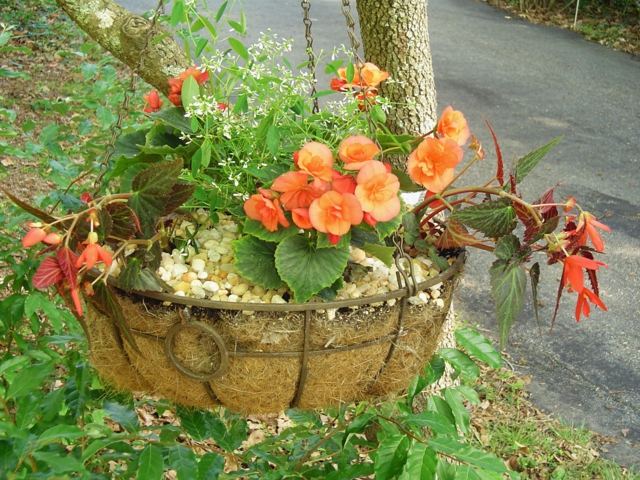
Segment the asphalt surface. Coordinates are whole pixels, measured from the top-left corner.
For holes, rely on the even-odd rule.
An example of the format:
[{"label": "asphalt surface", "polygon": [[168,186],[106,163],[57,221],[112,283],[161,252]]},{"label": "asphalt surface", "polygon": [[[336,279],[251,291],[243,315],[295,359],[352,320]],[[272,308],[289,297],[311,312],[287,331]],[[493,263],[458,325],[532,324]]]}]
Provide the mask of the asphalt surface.
[{"label": "asphalt surface", "polygon": [[[524,190],[530,199],[550,186],[557,185],[557,196],[575,195],[583,206],[612,227],[613,232],[606,236],[608,269],[601,274],[601,295],[610,312],[597,311],[577,325],[573,317],[574,295],[564,296],[554,331],[537,327],[529,301],[520,323],[515,326],[507,351],[512,355],[515,369],[531,376],[530,390],[536,405],[567,421],[615,437],[617,443],[610,446],[607,455],[623,464],[640,466],[640,220],[640,59],[589,42],[567,30],[529,24],[476,0],[432,0],[429,7],[431,42],[439,107],[451,104],[464,111],[471,126],[490,151],[490,139],[482,123],[490,119],[499,137],[506,159],[515,159],[560,134],[564,140],[530,177]],[[474,251],[456,299],[460,317],[491,332],[496,331],[487,273],[491,256]],[[292,60],[304,60],[303,33],[299,2],[292,0],[244,1],[251,38],[267,28],[297,41]],[[336,44],[348,42],[338,0],[314,0],[311,5],[316,48],[330,52]],[[541,311],[544,322],[550,318],[560,270],[543,268],[541,294],[545,301]],[[155,7],[155,0],[120,0],[121,4],[137,12]],[[495,166],[488,162],[471,173],[478,180],[491,176]]]}]

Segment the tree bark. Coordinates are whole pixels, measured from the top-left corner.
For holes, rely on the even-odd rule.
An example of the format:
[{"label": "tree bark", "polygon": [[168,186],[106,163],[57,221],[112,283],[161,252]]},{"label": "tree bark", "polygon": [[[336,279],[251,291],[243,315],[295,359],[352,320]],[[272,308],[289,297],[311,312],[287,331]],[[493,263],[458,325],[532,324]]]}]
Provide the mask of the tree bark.
[{"label": "tree bark", "polygon": [[148,83],[164,93],[168,92],[168,79],[177,75],[190,66],[190,62],[172,36],[157,24],[153,27],[154,31],[150,33],[151,22],[142,17],[132,13],[110,0],[56,0],[58,5],[65,11],[78,26],[114,56],[131,68]]},{"label": "tree bark", "polygon": [[[436,95],[428,30],[427,0],[357,0],[357,8],[366,61],[372,62],[381,68],[389,72],[393,81],[382,82],[381,94],[394,104],[388,115],[388,127],[395,133],[425,134],[434,128],[437,120]],[[455,348],[455,313],[453,302],[441,330],[438,348]],[[445,373],[440,380],[429,388],[426,394],[430,394],[457,383],[453,378],[453,370],[448,364]],[[393,164],[402,169],[406,168],[406,157],[390,158]],[[405,199],[406,201],[416,201],[415,197]]]},{"label": "tree bark", "polygon": [[432,129],[436,121],[436,96],[428,32],[427,0],[357,0],[357,8],[366,61],[370,61],[390,73],[393,81],[382,83],[381,94],[393,102],[394,107],[388,116],[388,126],[396,133],[424,134]]}]

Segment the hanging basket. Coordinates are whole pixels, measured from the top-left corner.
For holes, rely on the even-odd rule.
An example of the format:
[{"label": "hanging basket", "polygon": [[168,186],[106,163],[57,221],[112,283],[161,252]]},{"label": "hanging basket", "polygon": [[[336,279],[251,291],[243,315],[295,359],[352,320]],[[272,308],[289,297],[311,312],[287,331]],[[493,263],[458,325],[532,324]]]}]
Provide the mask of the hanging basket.
[{"label": "hanging basket", "polygon": [[[94,306],[90,307],[87,318],[92,363],[104,379],[118,389],[143,392],[189,406],[204,408],[221,405],[240,413],[273,413],[290,407],[307,408],[324,407],[386,395],[402,390],[428,361],[439,342],[451,301],[453,289],[465,260],[463,252],[446,271],[427,281],[384,294],[348,300],[299,304],[268,304],[217,302],[157,293],[128,294],[118,290],[116,298],[135,343],[123,339],[114,321]],[[432,304],[413,306],[407,298],[440,283],[444,305],[441,309]]]}]

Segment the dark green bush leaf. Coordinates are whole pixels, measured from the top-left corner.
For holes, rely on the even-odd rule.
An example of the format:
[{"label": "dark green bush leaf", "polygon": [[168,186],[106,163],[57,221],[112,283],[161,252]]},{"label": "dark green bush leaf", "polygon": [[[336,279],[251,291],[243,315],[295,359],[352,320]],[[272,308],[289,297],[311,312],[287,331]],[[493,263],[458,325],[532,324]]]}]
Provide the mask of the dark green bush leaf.
[{"label": "dark green bush leaf", "polygon": [[450,388],[444,388],[444,396],[445,400],[449,405],[455,418],[456,424],[462,433],[467,434],[469,431],[470,419],[470,415],[463,402],[463,397],[458,390]]},{"label": "dark green bush leaf", "polygon": [[435,452],[425,445],[414,441],[411,445],[408,454],[406,463],[404,469],[400,475],[398,480],[431,480],[435,478],[437,459]]},{"label": "dark green bush leaf", "polygon": [[471,381],[475,380],[479,376],[480,372],[479,368],[473,360],[463,352],[459,350],[450,348],[444,348],[439,350],[439,355],[452,365],[455,370],[466,380]]},{"label": "dark green bush leaf", "polygon": [[152,444],[148,444],[141,453],[138,462],[138,467],[136,479],[139,480],[161,480],[163,475],[164,467],[164,461],[161,449]]},{"label": "dark green bush leaf", "polygon": [[472,357],[484,362],[493,368],[500,368],[502,365],[502,358],[499,352],[495,350],[489,339],[485,337],[472,328],[465,327],[456,330],[455,335],[458,345],[465,349]]},{"label": "dark green bush leaf", "polygon": [[200,459],[198,465],[198,480],[216,480],[223,471],[225,462],[224,457],[214,453],[205,453]]},{"label": "dark green bush leaf", "polygon": [[408,451],[410,444],[410,440],[408,436],[401,434],[385,435],[381,440],[374,456],[374,467],[376,480],[387,480],[396,477],[402,470],[406,462]]},{"label": "dark green bush leaf", "polygon": [[192,450],[181,445],[176,445],[169,450],[168,459],[168,466],[177,471],[177,480],[193,480],[197,478],[198,466],[195,454]]},{"label": "dark green bush leaf", "polygon": [[492,294],[496,303],[497,318],[500,331],[500,345],[502,346],[506,343],[510,329],[516,319],[524,307],[524,298],[527,280],[525,271],[523,265],[508,263],[502,260],[496,260],[491,266],[490,271]]},{"label": "dark green bush leaf", "polygon": [[138,418],[136,412],[131,408],[115,402],[106,402],[103,408],[110,418],[121,425],[125,429],[130,432],[138,431],[139,427]]},{"label": "dark green bush leaf", "polygon": [[453,438],[440,436],[429,438],[428,445],[437,451],[454,457],[460,461],[481,468],[494,472],[506,474],[507,470],[502,460],[491,454],[459,442]]},{"label": "dark green bush leaf", "polygon": [[172,107],[170,108],[164,108],[155,113],[152,114],[152,118],[158,119],[165,124],[185,133],[192,134],[193,132],[190,122],[191,121],[184,116],[184,109],[176,107]]},{"label": "dark green bush leaf", "polygon": [[11,382],[6,393],[6,399],[16,399],[32,393],[33,391],[40,390],[45,380],[51,373],[53,366],[50,362],[45,363],[35,364],[18,372]]}]

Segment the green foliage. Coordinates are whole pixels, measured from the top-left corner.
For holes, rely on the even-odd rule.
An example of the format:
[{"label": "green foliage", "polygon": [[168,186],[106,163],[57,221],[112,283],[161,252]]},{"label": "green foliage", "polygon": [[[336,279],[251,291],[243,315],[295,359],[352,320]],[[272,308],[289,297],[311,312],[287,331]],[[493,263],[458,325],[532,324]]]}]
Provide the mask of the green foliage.
[{"label": "green foliage", "polygon": [[556,137],[548,143],[529,153],[515,162],[514,169],[514,174],[516,183],[520,183],[537,165],[560,141],[563,137]]},{"label": "green foliage", "polygon": [[235,267],[242,276],[255,284],[260,285],[268,289],[277,289],[284,285],[284,284],[277,272],[275,264],[275,258],[276,244],[264,241],[252,236],[246,236],[234,242],[234,263]]},{"label": "green foliage", "polygon": [[492,294],[496,303],[496,309],[498,322],[500,333],[500,342],[501,346],[506,343],[511,327],[524,307],[524,300],[527,278],[524,267],[518,263],[510,263],[504,260],[498,259],[492,265],[490,270],[491,288]]},{"label": "green foliage", "polygon": [[317,248],[307,237],[296,235],[287,238],[278,244],[275,255],[275,264],[278,274],[289,286],[293,292],[297,302],[302,303],[306,301],[326,287],[330,287],[343,273],[346,267],[349,254],[348,246],[327,248]]},{"label": "green foliage", "polygon": [[481,232],[489,237],[496,238],[510,233],[516,227],[516,215],[512,202],[508,199],[500,199],[485,202],[458,210],[451,217],[464,224]]}]

